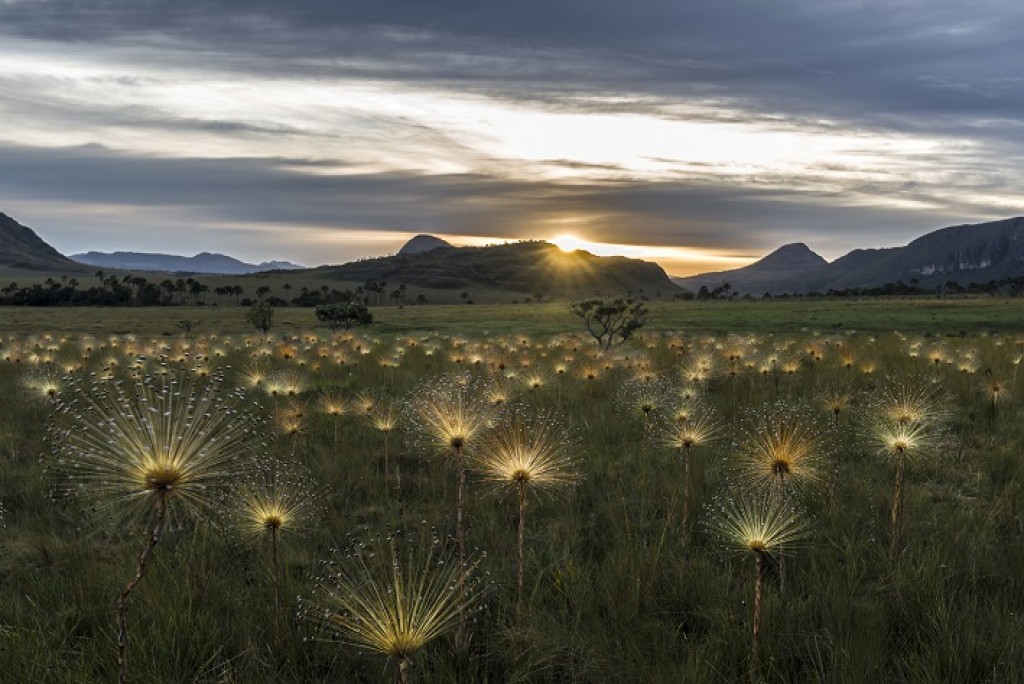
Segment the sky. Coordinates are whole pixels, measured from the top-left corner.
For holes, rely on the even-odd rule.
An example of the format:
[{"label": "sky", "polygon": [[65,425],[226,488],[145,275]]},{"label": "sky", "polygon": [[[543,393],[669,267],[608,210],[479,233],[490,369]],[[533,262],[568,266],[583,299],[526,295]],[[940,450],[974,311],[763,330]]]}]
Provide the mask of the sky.
[{"label": "sky", "polygon": [[281,258],[312,266],[392,253],[417,232],[436,234],[460,245],[532,238],[657,261],[675,276],[741,266],[788,242],[804,242],[830,260],[854,248],[897,246],[939,228],[1024,214],[1024,3],[1017,0],[262,0],[0,0],[0,210],[32,228],[62,252],[130,250],[189,254],[215,250],[254,262]]}]

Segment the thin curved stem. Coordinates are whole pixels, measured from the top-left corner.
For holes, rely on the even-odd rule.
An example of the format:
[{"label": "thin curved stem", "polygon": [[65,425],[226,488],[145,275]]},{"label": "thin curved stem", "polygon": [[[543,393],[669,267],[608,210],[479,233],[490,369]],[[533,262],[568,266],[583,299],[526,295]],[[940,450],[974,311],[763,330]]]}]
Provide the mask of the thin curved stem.
[{"label": "thin curved stem", "polygon": [[752,638],[750,668],[750,677],[752,684],[756,684],[758,667],[758,654],[760,623],[762,600],[762,589],[763,557],[760,552],[755,552],[755,577],[752,628]]},{"label": "thin curved stem", "polygon": [[162,535],[166,522],[167,506],[166,491],[162,490],[157,493],[156,498],[157,519],[152,533],[139,557],[135,576],[131,580],[121,591],[118,601],[118,684],[124,684],[128,681],[127,666],[128,631],[127,624],[128,603],[130,595],[143,578],[153,552]]},{"label": "thin curved stem", "polygon": [[519,516],[518,539],[518,566],[517,589],[517,614],[521,615],[522,609],[525,569],[525,555],[524,551],[525,543],[525,516],[527,500],[526,495],[527,493],[525,480],[520,480],[519,485]]},{"label": "thin curved stem", "polygon": [[895,561],[899,551],[900,542],[903,520],[903,509],[905,474],[905,457],[902,454],[898,455],[891,523],[891,536],[889,554],[890,562]]},{"label": "thin curved stem", "polygon": [[460,568],[458,585],[459,595],[459,623],[456,635],[456,645],[462,649],[466,644],[467,639],[466,628],[465,601],[465,532],[463,502],[466,473],[462,449],[455,447],[455,453],[457,469],[456,508],[456,534],[459,568]]}]

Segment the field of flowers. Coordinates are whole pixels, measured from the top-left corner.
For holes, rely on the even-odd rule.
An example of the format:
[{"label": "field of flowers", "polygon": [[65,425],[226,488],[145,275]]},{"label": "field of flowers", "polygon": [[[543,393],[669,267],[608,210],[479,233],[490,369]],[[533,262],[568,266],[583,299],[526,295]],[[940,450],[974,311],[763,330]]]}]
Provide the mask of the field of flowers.
[{"label": "field of flowers", "polygon": [[1024,435],[1018,378],[1024,339],[1010,334],[948,337],[855,334],[709,335],[656,332],[602,354],[584,336],[320,335],[77,336],[37,335],[4,337],[0,351],[0,609],[0,682],[57,682],[995,682],[1024,681]]}]

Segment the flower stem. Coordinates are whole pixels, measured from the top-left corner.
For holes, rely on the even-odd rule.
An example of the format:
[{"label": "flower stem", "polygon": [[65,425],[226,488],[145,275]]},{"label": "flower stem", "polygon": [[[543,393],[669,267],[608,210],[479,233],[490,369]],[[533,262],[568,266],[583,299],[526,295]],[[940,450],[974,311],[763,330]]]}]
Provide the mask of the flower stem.
[{"label": "flower stem", "polygon": [[890,562],[895,561],[899,550],[900,540],[903,518],[903,507],[905,472],[905,459],[902,453],[897,456],[897,467],[892,511],[891,530],[891,539],[889,553]]},{"label": "flower stem", "polygon": [[526,498],[526,484],[525,480],[520,480],[519,485],[519,516],[518,539],[518,566],[517,589],[517,614],[521,615],[522,608],[525,568],[525,556],[524,552],[525,538],[525,515],[527,499]]},{"label": "flower stem", "polygon": [[456,635],[456,644],[460,649],[466,645],[467,638],[466,631],[465,600],[465,535],[463,501],[466,474],[462,450],[460,447],[455,447],[455,453],[457,468],[456,511],[456,537],[458,553],[459,571],[458,589],[459,593],[459,623]]},{"label": "flower stem", "polygon": [[757,680],[759,635],[762,600],[762,589],[763,557],[760,552],[755,552],[755,577],[752,628],[752,637],[750,671],[750,677],[752,684],[755,684]]},{"label": "flower stem", "polygon": [[135,576],[131,580],[121,591],[118,601],[118,684],[124,684],[128,681],[127,668],[127,653],[128,639],[127,618],[129,597],[131,593],[143,578],[154,549],[161,537],[165,526],[167,510],[166,490],[159,490],[156,496],[157,519],[153,530],[145,547],[139,557]]}]

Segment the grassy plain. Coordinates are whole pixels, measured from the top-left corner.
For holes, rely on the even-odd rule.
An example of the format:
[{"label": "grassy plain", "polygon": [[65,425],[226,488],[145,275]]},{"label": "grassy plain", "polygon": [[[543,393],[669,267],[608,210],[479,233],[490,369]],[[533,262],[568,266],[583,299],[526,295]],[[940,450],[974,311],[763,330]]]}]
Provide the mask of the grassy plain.
[{"label": "grassy plain", "polygon": [[[823,299],[650,302],[651,319],[646,331],[729,332],[780,333],[810,331],[833,333],[846,331],[957,334],[964,332],[1008,332],[1024,330],[1024,298],[896,298],[844,300]],[[0,307],[0,331],[15,334],[50,332],[81,334],[131,334],[148,335],[179,334],[176,322],[185,318],[196,322],[194,333],[245,333],[253,330],[245,317],[248,308],[229,305],[191,307],[120,307],[110,308]],[[492,334],[554,334],[577,331],[579,322],[570,315],[566,301],[522,304],[429,305],[373,307],[375,323],[361,330],[368,334],[404,334],[426,332],[473,336]],[[295,334],[320,327],[311,308],[283,307],[276,310],[273,334]]]},{"label": "grassy plain", "polygon": [[[269,438],[258,459],[277,458],[309,468],[327,512],[312,529],[282,547],[286,603],[283,616],[274,609],[266,546],[247,544],[221,518],[169,528],[132,600],[130,656],[133,682],[389,682],[396,674],[383,657],[329,641],[295,615],[330,555],[353,532],[434,526],[446,534],[453,531],[454,474],[446,457],[425,447],[408,418],[420,402],[422,383],[444,372],[467,372],[504,389],[510,401],[553,413],[576,434],[581,485],[529,504],[525,608],[518,618],[515,610],[516,504],[489,496],[471,473],[467,501],[470,544],[487,552],[484,568],[491,587],[484,609],[473,621],[470,654],[459,655],[446,635],[413,658],[413,682],[733,682],[749,680],[752,561],[709,531],[719,501],[752,488],[737,472],[743,430],[764,407],[790,403],[820,439],[821,480],[795,497],[812,529],[809,540],[788,550],[785,594],[777,561],[767,562],[758,682],[1024,682],[1024,517],[1024,413],[1017,370],[1024,354],[1019,300],[946,300],[654,303],[650,333],[610,355],[598,356],[583,336],[554,339],[548,334],[577,330],[564,304],[384,308],[375,311],[380,323],[338,337],[304,335],[315,328],[311,310],[281,309],[271,339],[248,336],[242,308],[0,310],[0,329],[8,334],[0,374],[0,496],[5,510],[0,537],[0,681],[89,683],[115,680],[115,597],[132,574],[152,519],[113,528],[76,498],[56,495],[66,481],[47,428],[59,415],[36,381],[57,378],[56,399],[74,401],[61,375],[126,378],[140,354],[142,372],[204,373],[212,366],[225,367],[229,386],[248,387],[250,370],[297,381],[295,398],[245,390],[262,404]],[[948,408],[937,447],[911,463],[907,471],[905,528],[897,560],[887,558],[895,468],[870,442],[883,389],[901,381],[935,387]],[[694,451],[693,521],[687,534],[679,526],[684,477],[679,452],[656,445],[636,400],[652,382],[667,387],[654,413],[658,422],[684,394],[694,394],[723,424],[717,440]],[[395,399],[400,421],[390,440],[392,463],[401,468],[402,490],[383,486],[383,436],[359,415],[326,416],[321,393]],[[852,399],[836,424],[819,399],[829,388],[841,388]],[[286,434],[273,419],[278,408],[301,406],[301,430]],[[43,332],[97,335],[95,343],[47,340]],[[184,316],[200,320],[188,342],[173,327]],[[996,410],[986,389],[996,377],[1006,389]],[[112,342],[98,336],[118,333],[134,335]]]}]

